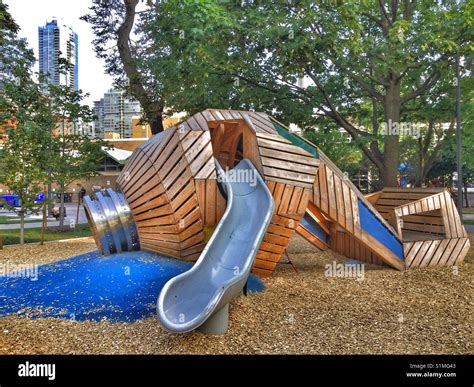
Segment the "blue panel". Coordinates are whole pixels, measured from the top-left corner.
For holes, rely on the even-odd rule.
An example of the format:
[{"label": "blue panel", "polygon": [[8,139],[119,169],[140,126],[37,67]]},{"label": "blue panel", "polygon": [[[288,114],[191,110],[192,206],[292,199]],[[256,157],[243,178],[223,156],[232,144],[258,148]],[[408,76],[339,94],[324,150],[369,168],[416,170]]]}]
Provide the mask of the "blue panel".
[{"label": "blue panel", "polygon": [[326,233],[316,221],[309,215],[305,213],[304,217],[301,219],[300,224],[306,228],[309,231],[323,241],[327,243],[328,243],[328,236]]},{"label": "blue panel", "polygon": [[[158,296],[163,286],[168,280],[192,267],[191,263],[168,258],[150,252],[136,251],[104,257],[97,252],[89,253],[63,260],[39,266],[36,281],[23,277],[0,276],[0,316],[10,314],[28,314],[28,312],[38,312],[33,317],[55,317],[82,320],[96,320],[107,319],[111,321],[132,321],[154,315]],[[248,282],[248,293],[264,290],[263,281],[254,275],[250,275]]]},{"label": "blue panel", "polygon": [[362,201],[358,200],[358,205],[360,217],[361,225],[362,229],[370,235],[376,239],[401,259],[399,260],[404,260],[403,249],[402,243],[387,229],[367,207]]}]

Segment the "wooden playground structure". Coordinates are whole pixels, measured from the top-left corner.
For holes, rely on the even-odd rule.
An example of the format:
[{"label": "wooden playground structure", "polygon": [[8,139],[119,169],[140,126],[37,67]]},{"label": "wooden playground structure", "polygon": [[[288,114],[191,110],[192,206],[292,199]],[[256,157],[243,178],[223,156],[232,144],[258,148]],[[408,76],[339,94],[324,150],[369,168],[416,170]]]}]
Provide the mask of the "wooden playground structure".
[{"label": "wooden playground structure", "polygon": [[275,209],[271,223],[257,254],[253,272],[261,276],[269,276],[275,269],[295,232],[299,234],[320,250],[331,249],[347,257],[373,264],[386,265],[401,270],[417,267],[455,265],[462,261],[467,254],[470,244],[458,213],[449,193],[441,189],[409,189],[391,188],[366,196],[361,193],[341,170],[316,146],[291,132],[286,126],[264,113],[208,109],[153,137],[133,153],[118,180],[122,192],[128,203],[138,232],[140,248],[180,259],[193,261],[197,259],[204,248],[209,235],[224,213],[226,202],[219,189],[214,159],[218,160],[222,166],[231,169],[242,159],[249,159],[262,176],[274,198]]}]

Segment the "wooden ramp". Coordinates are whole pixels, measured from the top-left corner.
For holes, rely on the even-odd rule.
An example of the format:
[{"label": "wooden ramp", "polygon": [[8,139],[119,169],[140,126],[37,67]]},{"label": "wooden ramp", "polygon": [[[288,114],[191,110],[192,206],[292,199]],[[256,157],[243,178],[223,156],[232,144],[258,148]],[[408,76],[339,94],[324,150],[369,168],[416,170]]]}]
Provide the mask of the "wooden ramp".
[{"label": "wooden ramp", "polygon": [[[303,138],[290,133],[288,128],[274,119],[278,133],[291,141],[298,146],[315,148],[313,153],[319,160],[319,167],[312,186],[312,196],[305,215],[296,230],[301,235],[315,246],[321,248],[322,241],[331,249],[348,257],[370,263],[385,264],[400,270],[405,268],[402,242],[397,232],[372,205],[341,170],[317,147]],[[316,214],[322,216],[329,230],[329,238],[323,241],[319,232],[304,225],[304,220],[313,221],[318,225]]]}]

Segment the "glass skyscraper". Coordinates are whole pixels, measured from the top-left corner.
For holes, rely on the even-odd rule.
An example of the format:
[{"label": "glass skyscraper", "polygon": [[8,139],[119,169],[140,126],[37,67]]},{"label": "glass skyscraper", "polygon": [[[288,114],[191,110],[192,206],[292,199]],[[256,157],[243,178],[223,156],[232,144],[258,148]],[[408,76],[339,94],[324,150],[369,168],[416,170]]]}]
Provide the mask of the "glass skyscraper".
[{"label": "glass skyscraper", "polygon": [[[39,44],[39,71],[46,76],[47,82],[56,85],[66,85],[78,91],[78,35],[73,31],[71,27],[59,24],[57,20],[53,19],[44,26],[38,28]],[[59,71],[60,65],[60,58],[64,59],[67,64],[67,71],[63,74]]]}]

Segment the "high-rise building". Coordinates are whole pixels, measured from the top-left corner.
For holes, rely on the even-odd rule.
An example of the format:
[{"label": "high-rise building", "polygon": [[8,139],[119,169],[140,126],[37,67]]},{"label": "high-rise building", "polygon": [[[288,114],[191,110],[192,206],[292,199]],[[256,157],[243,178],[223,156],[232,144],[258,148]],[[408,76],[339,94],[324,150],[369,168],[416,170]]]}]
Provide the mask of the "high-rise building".
[{"label": "high-rise building", "polygon": [[[56,85],[66,85],[78,91],[78,35],[68,26],[62,24],[58,24],[58,20],[53,18],[50,22],[47,22],[45,26],[38,28],[39,44],[39,71],[47,77],[48,83]],[[68,64],[66,73],[62,74],[60,70],[60,58],[65,59],[65,63]]]},{"label": "high-rise building", "polygon": [[110,138],[114,136],[121,138],[131,138],[133,134],[132,127],[132,118],[140,116],[142,112],[139,103],[125,95],[124,91],[112,89],[105,93],[103,98],[98,101],[94,101],[93,113],[96,117],[94,123],[95,137]]}]

